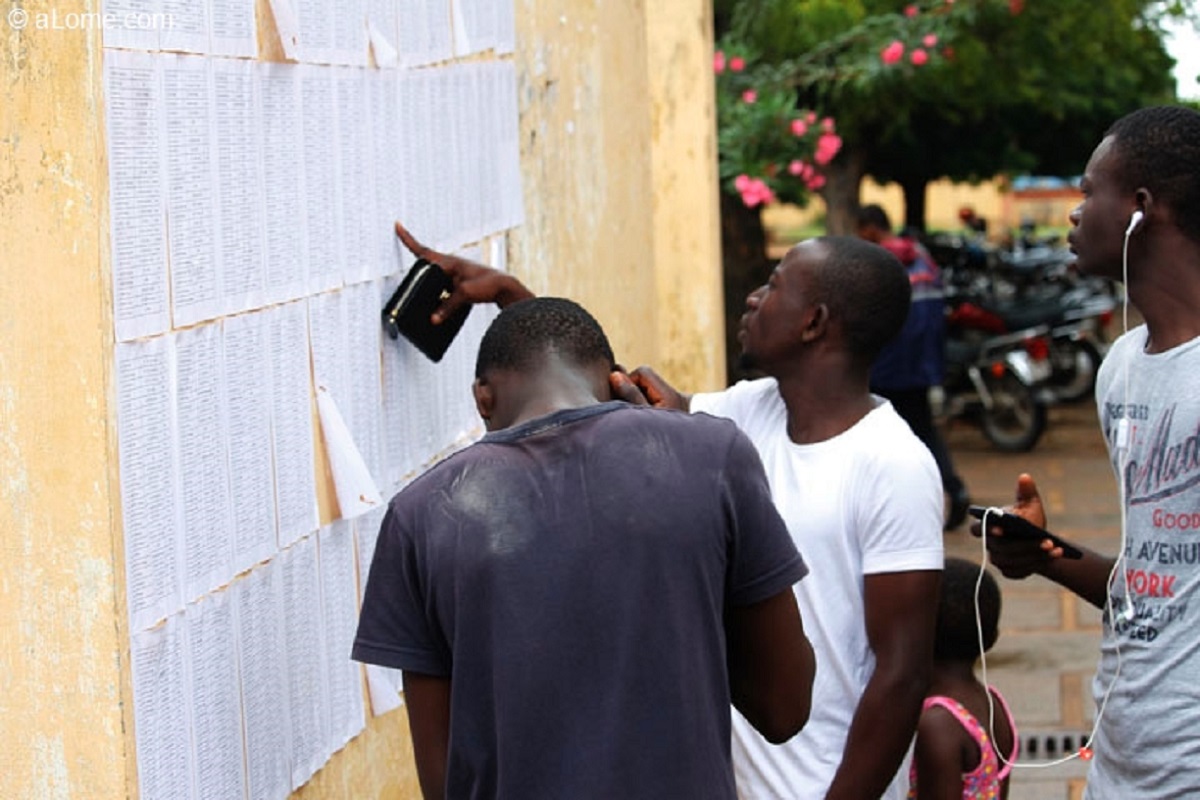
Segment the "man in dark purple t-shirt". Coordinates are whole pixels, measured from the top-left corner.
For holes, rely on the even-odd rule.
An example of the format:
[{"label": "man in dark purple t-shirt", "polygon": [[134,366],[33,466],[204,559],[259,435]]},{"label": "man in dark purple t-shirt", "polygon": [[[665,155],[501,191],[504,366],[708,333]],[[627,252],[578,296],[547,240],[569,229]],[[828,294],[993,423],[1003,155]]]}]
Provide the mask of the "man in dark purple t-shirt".
[{"label": "man in dark purple t-shirt", "polygon": [[808,571],[775,509],[757,451],[732,423],[714,418],[631,406],[611,400],[612,351],[596,320],[569,300],[542,298],[521,301],[503,310],[482,341],[473,389],[489,434],[419,477],[392,500],[378,539],[353,655],[356,660],[402,669],[420,782],[426,797],[517,798],[735,798],[730,752],[730,702],[771,740],[785,741],[807,721],[815,664],[790,587]]}]

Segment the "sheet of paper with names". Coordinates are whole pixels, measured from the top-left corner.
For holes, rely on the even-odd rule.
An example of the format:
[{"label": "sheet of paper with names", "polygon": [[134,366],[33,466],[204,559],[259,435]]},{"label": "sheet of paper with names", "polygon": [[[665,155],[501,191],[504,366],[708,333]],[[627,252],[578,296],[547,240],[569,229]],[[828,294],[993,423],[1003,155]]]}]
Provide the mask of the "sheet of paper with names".
[{"label": "sheet of paper with names", "polygon": [[[348,655],[383,509],[321,527],[316,492],[314,385],[328,381],[353,438],[385,500],[428,465],[483,433],[470,394],[475,348],[495,309],[478,307],[444,360],[435,366],[404,341],[383,337],[378,311],[413,259],[395,240],[391,222],[402,218],[430,244],[502,266],[504,231],[522,222],[516,85],[513,4],[479,0],[352,0],[336,7],[319,0],[268,0],[283,24],[292,26],[293,63],[259,61],[255,0],[103,0],[100,11],[118,21],[104,27],[103,82],[109,173],[117,430],[140,787],[143,796],[283,798],[365,727],[364,672]],[[396,674],[379,671],[393,698],[370,696],[376,714],[399,703]]]}]

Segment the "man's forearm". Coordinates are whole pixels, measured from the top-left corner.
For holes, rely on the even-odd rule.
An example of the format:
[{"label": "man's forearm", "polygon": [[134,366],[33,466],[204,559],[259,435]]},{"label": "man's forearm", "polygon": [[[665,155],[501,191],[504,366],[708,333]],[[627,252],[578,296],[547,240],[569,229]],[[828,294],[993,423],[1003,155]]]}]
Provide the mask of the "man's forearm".
[{"label": "man's forearm", "polygon": [[845,746],[842,761],[826,796],[827,800],[860,800],[880,797],[894,778],[912,741],[927,688],[926,676],[919,670],[914,674],[897,670],[893,677],[884,676],[878,669],[867,686],[855,712]]}]

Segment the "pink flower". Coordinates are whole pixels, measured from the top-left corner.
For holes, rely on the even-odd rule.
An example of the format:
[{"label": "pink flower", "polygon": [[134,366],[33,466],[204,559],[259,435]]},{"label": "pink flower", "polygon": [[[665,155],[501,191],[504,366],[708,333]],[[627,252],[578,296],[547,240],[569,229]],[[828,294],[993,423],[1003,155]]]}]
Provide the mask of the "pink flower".
[{"label": "pink flower", "polygon": [[747,174],[739,174],[735,179],[734,183],[737,190],[744,193],[750,185],[752,178],[751,180]]},{"label": "pink flower", "polygon": [[792,160],[787,167],[789,174],[796,176],[800,176],[803,174],[805,165],[803,161],[799,160]]},{"label": "pink flower", "polygon": [[909,5],[904,8],[904,13],[906,17],[915,17],[919,11],[918,7],[914,3]]},{"label": "pink flower", "polygon": [[935,47],[938,41],[938,37],[934,34],[930,33],[923,37],[922,42],[926,48],[931,48]]},{"label": "pink flower", "polygon": [[744,71],[745,66],[745,62],[744,58],[734,56],[729,61],[729,67],[731,71],[736,73]]},{"label": "pink flower", "polygon": [[827,133],[831,133],[835,130],[835,125],[834,121],[832,117],[825,117],[821,123],[823,131]]},{"label": "pink flower", "polygon": [[900,61],[904,52],[904,44],[898,40],[894,40],[886,47],[881,52],[881,61],[886,65],[894,64]]},{"label": "pink flower", "polygon": [[926,51],[922,49],[915,49],[910,56],[911,63],[917,66],[923,65],[928,62],[928,55]]},{"label": "pink flower", "polygon": [[813,159],[818,165],[823,165],[827,164],[837,155],[842,145],[842,139],[835,134],[829,133],[824,133],[818,139],[817,144]]},{"label": "pink flower", "polygon": [[816,173],[815,169],[811,164],[805,163],[800,177],[807,183]]},{"label": "pink flower", "polygon": [[791,121],[791,131],[794,136],[801,137],[807,133],[808,129],[807,123],[802,119],[797,118]]},{"label": "pink flower", "polygon": [[811,191],[816,191],[823,187],[826,183],[826,179],[824,175],[816,174],[811,177],[806,183],[807,188]]},{"label": "pink flower", "polygon": [[748,178],[743,188],[739,188],[742,200],[747,207],[753,208],[761,204],[774,201],[775,197],[773,192],[765,182],[760,179],[754,178]]},{"label": "pink flower", "polygon": [[810,111],[805,115],[805,120],[808,125],[811,125],[815,123],[817,119],[816,113]]},{"label": "pink flower", "polygon": [[754,104],[757,99],[757,94],[755,90],[751,89],[747,89],[742,94],[741,99],[747,104]]},{"label": "pink flower", "polygon": [[724,71],[726,66],[726,60],[724,52],[719,50],[714,53],[713,64],[714,72],[721,75]]}]

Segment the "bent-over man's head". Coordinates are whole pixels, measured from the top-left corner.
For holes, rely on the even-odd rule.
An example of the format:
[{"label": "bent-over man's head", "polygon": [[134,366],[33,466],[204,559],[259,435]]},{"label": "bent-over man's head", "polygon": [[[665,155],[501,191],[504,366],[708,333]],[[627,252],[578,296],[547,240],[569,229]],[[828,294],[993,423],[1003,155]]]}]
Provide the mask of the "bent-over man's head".
[{"label": "bent-over man's head", "polygon": [[593,404],[610,400],[609,375],[616,365],[612,348],[602,328],[592,315],[575,302],[563,298],[539,297],[520,301],[505,308],[490,325],[481,342],[476,364],[474,390],[477,407],[489,430],[498,430],[554,411]]}]

